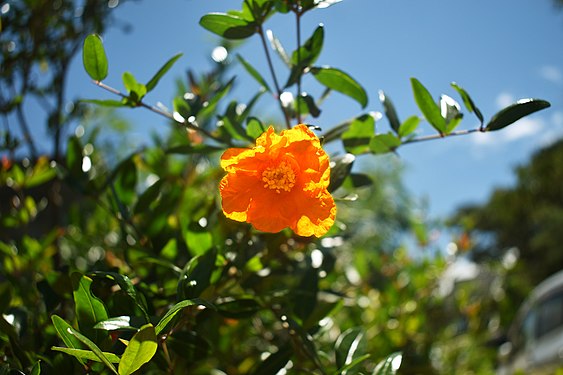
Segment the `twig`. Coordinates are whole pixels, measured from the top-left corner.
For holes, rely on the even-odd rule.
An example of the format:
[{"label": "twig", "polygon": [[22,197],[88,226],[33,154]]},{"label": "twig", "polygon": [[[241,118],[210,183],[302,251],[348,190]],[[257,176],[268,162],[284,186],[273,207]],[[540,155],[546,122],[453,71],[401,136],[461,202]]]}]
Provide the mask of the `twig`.
[{"label": "twig", "polygon": [[466,135],[471,133],[478,132],[486,132],[486,130],[481,128],[474,128],[476,129],[461,130],[453,132],[446,134],[435,134],[411,139],[403,141],[402,144],[405,145],[411,143],[433,140],[438,139],[454,136]]},{"label": "twig", "polygon": [[[296,5],[295,13],[296,15],[296,23],[297,45],[297,66],[300,67],[301,63],[300,49],[301,45],[301,35],[300,37],[301,32],[300,19],[301,19],[300,2],[298,1]],[[297,98],[296,96],[297,104],[297,119],[298,123],[301,123],[301,103],[300,99],[301,95],[301,80],[302,72],[298,75],[297,86]]]}]

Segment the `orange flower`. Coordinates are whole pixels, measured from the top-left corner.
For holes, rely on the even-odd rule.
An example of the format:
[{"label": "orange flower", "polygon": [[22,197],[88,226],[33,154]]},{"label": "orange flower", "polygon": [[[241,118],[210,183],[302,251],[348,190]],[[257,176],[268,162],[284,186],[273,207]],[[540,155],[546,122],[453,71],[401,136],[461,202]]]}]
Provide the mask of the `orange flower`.
[{"label": "orange flower", "polygon": [[330,181],[329,157],[321,147],[319,139],[306,125],[301,124],[277,135],[271,125],[256,141],[256,146],[250,149],[232,148],[225,151],[221,158],[221,166],[228,174],[219,182],[223,211],[228,218],[238,221],[251,223],[256,229],[266,232],[278,232],[287,227],[291,228],[297,235],[319,237],[325,234],[334,223],[336,208],[334,201],[327,189]]}]

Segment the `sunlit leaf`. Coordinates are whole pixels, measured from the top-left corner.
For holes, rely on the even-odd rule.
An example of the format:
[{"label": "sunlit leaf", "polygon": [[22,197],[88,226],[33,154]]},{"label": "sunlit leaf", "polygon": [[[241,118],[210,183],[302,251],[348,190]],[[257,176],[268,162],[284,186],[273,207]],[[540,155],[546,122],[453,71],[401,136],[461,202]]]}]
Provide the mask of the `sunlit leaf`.
[{"label": "sunlit leaf", "polygon": [[236,57],[250,75],[265,89],[269,92],[271,92],[271,90],[269,86],[265,80],[259,72],[249,63],[239,54],[237,54]]},{"label": "sunlit leaf", "polygon": [[155,328],[151,324],[147,324],[140,328],[140,329],[130,340],[120,360],[118,370],[119,375],[130,375],[142,367],[146,363],[150,361],[156,352],[158,346],[155,332]]},{"label": "sunlit leaf", "polygon": [[[92,351],[88,350],[60,347],[51,347],[52,350],[62,352],[69,355],[73,356],[80,360],[91,361],[102,362],[100,358]],[[109,352],[102,352],[107,359],[112,363],[120,363],[120,358],[116,354]]]},{"label": "sunlit leaf", "polygon": [[147,93],[147,87],[143,84],[139,83],[133,75],[132,73],[128,72],[124,72],[122,77],[125,88],[129,91],[129,99],[132,101],[128,104],[137,105]]},{"label": "sunlit leaf", "polygon": [[364,108],[368,102],[368,97],[364,88],[348,74],[338,69],[330,67],[316,67],[311,68],[311,72],[320,83],[329,88],[344,94],[354,99]]},{"label": "sunlit leaf", "polygon": [[277,53],[280,58],[285,64],[285,65],[289,67],[291,66],[291,62],[289,57],[283,46],[278,38],[276,38],[271,30],[267,30],[266,35],[269,41],[272,48]]},{"label": "sunlit leaf", "polygon": [[463,115],[460,111],[460,107],[458,103],[454,99],[447,95],[441,95],[440,100],[440,108],[442,117],[446,120],[446,125],[445,134],[449,134],[455,129],[462,119]]},{"label": "sunlit leaf", "polygon": [[420,118],[417,116],[412,116],[408,118],[400,125],[398,133],[399,137],[402,138],[406,137],[413,133],[417,129],[420,122]]},{"label": "sunlit leaf", "polygon": [[253,117],[249,117],[247,120],[246,131],[247,136],[248,136],[254,139],[258,138],[265,130],[265,129],[261,121],[257,118]]},{"label": "sunlit leaf", "polygon": [[[126,316],[119,316],[117,317],[110,318],[97,323],[93,328],[100,329],[109,331],[118,330],[134,330],[138,329],[132,326],[132,321],[136,317]],[[144,321],[143,319],[143,323],[147,323]],[[142,319],[144,318],[139,318]]]},{"label": "sunlit leaf", "polygon": [[355,358],[365,355],[366,346],[365,333],[363,328],[359,327],[349,329],[341,334],[336,341],[335,348],[336,365],[340,368],[351,364]]},{"label": "sunlit leaf", "polygon": [[415,78],[411,78],[411,83],[416,103],[426,119],[440,134],[444,134],[446,131],[446,120],[442,117],[440,109],[427,89]]},{"label": "sunlit leaf", "polygon": [[157,72],[147,83],[145,86],[146,86],[146,90],[147,92],[152,91],[159,81],[169,70],[179,58],[183,55],[182,53],[178,53],[167,61]]},{"label": "sunlit leaf", "polygon": [[317,59],[322,49],[324,38],[324,29],[322,25],[319,25],[315,30],[310,38],[305,41],[305,43],[292,53],[291,60],[291,64],[299,67],[304,68],[312,65]]},{"label": "sunlit leaf", "polygon": [[[63,319],[57,315],[53,314],[51,318],[53,325],[58,335],[62,340],[67,347],[74,349],[79,349],[83,348],[82,342],[75,337],[75,336],[70,333],[68,329],[72,327]],[[79,361],[83,364],[86,363],[81,359],[79,357]]]},{"label": "sunlit leaf", "polygon": [[513,123],[526,116],[543,109],[550,107],[550,103],[544,100],[538,99],[533,99],[522,99],[511,105],[503,109],[494,115],[486,126],[486,131],[494,131],[499,130]]},{"label": "sunlit leaf", "polygon": [[107,309],[102,301],[92,293],[91,289],[92,279],[89,277],[76,272],[71,275],[76,315],[80,329],[89,337],[96,341],[100,340],[102,334],[100,331],[93,329],[94,325],[99,322],[108,319]]},{"label": "sunlit leaf", "polygon": [[390,132],[382,134],[377,134],[370,140],[369,147],[372,153],[377,154],[392,152],[401,145],[401,140]]},{"label": "sunlit leaf", "polygon": [[209,13],[202,17],[199,22],[202,27],[218,35],[227,39],[244,39],[253,35],[256,31],[256,26],[244,19],[230,14],[220,13]]},{"label": "sunlit leaf", "polygon": [[379,98],[384,108],[384,111],[387,118],[392,129],[398,134],[400,126],[401,123],[398,116],[395,108],[390,98],[381,90],[379,92]]},{"label": "sunlit leaf", "polygon": [[372,375],[395,375],[399,369],[401,365],[402,361],[402,352],[395,352],[390,355],[378,363],[372,373]]},{"label": "sunlit leaf", "polygon": [[341,136],[346,151],[355,154],[360,154],[369,152],[369,143],[375,132],[375,119],[373,115],[369,114],[365,114],[354,119],[347,130]]},{"label": "sunlit leaf", "polygon": [[83,47],[83,64],[86,71],[91,78],[96,81],[101,81],[107,77],[108,71],[108,62],[101,38],[98,34],[90,34],[85,39]]},{"label": "sunlit leaf", "polygon": [[88,99],[84,99],[80,102],[93,104],[106,107],[124,107],[125,105],[123,101],[107,99],[108,100]]}]

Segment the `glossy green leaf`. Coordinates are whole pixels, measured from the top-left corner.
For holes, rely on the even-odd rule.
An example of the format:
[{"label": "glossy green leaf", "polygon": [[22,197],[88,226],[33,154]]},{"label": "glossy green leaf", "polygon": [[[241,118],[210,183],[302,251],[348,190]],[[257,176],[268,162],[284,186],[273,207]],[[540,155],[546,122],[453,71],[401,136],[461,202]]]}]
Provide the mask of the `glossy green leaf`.
[{"label": "glossy green leaf", "polygon": [[420,118],[417,116],[411,116],[408,118],[400,125],[398,133],[399,137],[402,138],[406,137],[412,134],[417,129],[420,122]]},{"label": "glossy green leaf", "polygon": [[109,359],[108,359],[97,345],[87,337],[80,333],[80,332],[69,326],[65,329],[67,333],[73,336],[81,342],[95,354],[99,359],[102,362],[114,373],[117,374],[117,371]]},{"label": "glossy green leaf", "polygon": [[378,363],[372,373],[372,375],[395,375],[399,369],[401,365],[402,361],[402,352],[395,352],[390,355]]},{"label": "glossy green leaf", "polygon": [[259,72],[249,63],[240,55],[238,53],[236,56],[239,61],[243,66],[248,73],[260,84],[263,88],[269,92],[271,92],[271,90],[269,86],[265,80]]},{"label": "glossy green leaf", "polygon": [[156,352],[158,346],[155,332],[155,328],[151,324],[147,324],[140,328],[140,329],[130,340],[120,360],[118,370],[119,375],[129,375],[140,369],[144,364],[150,361]]},{"label": "glossy green leaf", "polygon": [[335,353],[336,365],[340,368],[351,364],[355,358],[365,355],[366,345],[364,328],[358,327],[349,329],[342,333],[337,339],[335,345]]},{"label": "glossy green leaf", "polygon": [[446,125],[445,134],[451,133],[457,126],[461,121],[463,114],[461,113],[459,104],[452,98],[447,95],[441,95],[440,100],[440,108],[442,117],[446,120]]},{"label": "glossy green leaf", "polygon": [[511,105],[503,109],[494,115],[486,126],[486,131],[494,131],[499,130],[513,123],[526,116],[543,109],[550,107],[550,103],[544,100],[538,99],[533,99],[522,99]]},{"label": "glossy green leaf", "polygon": [[258,138],[266,129],[264,127],[261,121],[257,118],[253,117],[249,117],[247,120],[246,131],[247,136],[254,139]]},{"label": "glossy green leaf", "polygon": [[207,30],[227,39],[244,39],[253,35],[256,31],[256,27],[255,25],[240,17],[235,16],[231,14],[219,13],[211,13],[206,15],[205,15],[200,19],[199,24]]},{"label": "glossy green leaf", "polygon": [[324,27],[320,24],[315,30],[310,38],[305,41],[305,43],[292,53],[291,60],[291,64],[302,68],[309,67],[316,61],[320,54],[323,46],[324,36]]},{"label": "glossy green leaf", "polygon": [[90,277],[76,273],[71,274],[71,280],[73,288],[73,293],[76,315],[80,329],[90,338],[96,341],[98,341],[102,335],[100,331],[93,329],[94,325],[99,322],[108,319],[107,311],[102,301],[91,292],[92,279]]},{"label": "glossy green leaf", "polygon": [[129,104],[133,105],[137,105],[147,93],[147,87],[143,84],[139,83],[133,75],[133,74],[129,72],[125,72],[122,77],[124,86],[128,90],[129,94],[129,98],[131,102]]},{"label": "glossy green leaf", "polygon": [[355,160],[356,159],[354,155],[347,153],[349,154],[342,155],[332,158],[330,165],[331,170],[331,174],[330,183],[328,189],[331,192],[335,191],[339,187],[340,187],[348,175],[349,175]]},{"label": "glossy green leaf", "polygon": [[159,321],[155,328],[155,332],[157,336],[170,329],[176,318],[178,313],[185,308],[191,306],[206,306],[204,307],[215,309],[213,305],[207,302],[197,298],[189,300],[184,300],[177,303],[171,308],[167,312]]},{"label": "glossy green leaf", "polygon": [[440,134],[444,134],[446,131],[446,120],[442,117],[440,109],[427,89],[415,78],[411,78],[411,83],[416,103],[426,119]]},{"label": "glossy green leaf", "polygon": [[370,140],[369,147],[372,153],[377,154],[387,153],[392,152],[401,145],[400,139],[390,132],[389,133],[379,134],[376,135]]},{"label": "glossy green leaf", "polygon": [[[54,346],[50,348],[55,351],[59,351],[72,356],[80,360],[87,361],[91,361],[102,362],[100,358],[92,351],[88,350],[60,347],[56,347]],[[109,352],[102,352],[107,359],[112,363],[120,363],[120,358],[116,354]]]},{"label": "glossy green leaf", "polygon": [[[66,321],[57,315],[52,315],[51,318],[54,327],[58,335],[62,340],[67,347],[73,349],[79,349],[83,348],[82,342],[69,332],[69,328],[73,328]],[[83,364],[86,363],[81,359],[78,360]]]},{"label": "glossy green leaf", "polygon": [[466,90],[465,90],[455,82],[452,82],[451,85],[459,94],[461,96],[465,106],[470,113],[474,112],[476,116],[479,120],[482,125],[484,123],[484,119],[482,114],[478,107],[475,105],[472,99]]},{"label": "glossy green leaf", "polygon": [[354,358],[351,362],[345,365],[333,373],[333,375],[337,375],[348,374],[348,370],[353,370],[361,363],[365,361],[371,357],[371,355],[369,354],[365,354]]},{"label": "glossy green leaf", "polygon": [[375,132],[375,117],[371,114],[365,114],[354,119],[347,130],[341,136],[346,151],[355,154],[360,154],[369,152],[369,143]]},{"label": "glossy green leaf", "polygon": [[91,78],[96,81],[101,81],[107,77],[108,71],[108,62],[101,38],[98,34],[90,34],[85,39],[83,46],[83,64],[86,71]]},{"label": "glossy green leaf", "polygon": [[391,99],[381,90],[379,92],[379,98],[384,108],[384,111],[387,118],[392,129],[397,133],[399,133],[399,129],[401,124],[398,115]]},{"label": "glossy green leaf", "polygon": [[[119,316],[117,317],[113,317],[102,321],[97,323],[93,328],[100,329],[109,331],[118,330],[134,330],[138,329],[132,325],[132,320],[139,320],[134,317],[128,316]],[[142,323],[147,323],[144,319]],[[139,318],[142,319],[144,318]]]},{"label": "glossy green leaf", "polygon": [[183,55],[182,53],[178,53],[167,61],[157,72],[147,83],[145,86],[146,88],[146,92],[148,92],[152,91],[159,81],[170,69],[179,58]]},{"label": "glossy green leaf", "polygon": [[357,101],[364,109],[368,102],[368,97],[364,88],[348,74],[338,69],[329,67],[316,67],[311,69],[311,72],[317,80],[318,82],[331,89],[337,91],[350,97]]}]

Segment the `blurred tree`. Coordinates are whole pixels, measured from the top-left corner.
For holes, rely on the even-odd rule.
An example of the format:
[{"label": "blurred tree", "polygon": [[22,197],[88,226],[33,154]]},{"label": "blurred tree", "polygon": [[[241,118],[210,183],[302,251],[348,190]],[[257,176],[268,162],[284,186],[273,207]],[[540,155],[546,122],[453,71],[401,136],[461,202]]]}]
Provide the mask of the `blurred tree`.
[{"label": "blurred tree", "polygon": [[509,249],[513,249],[509,254],[519,254],[518,262],[511,273],[519,275],[517,279],[531,287],[563,267],[563,254],[560,247],[563,240],[563,185],[559,182],[563,181],[563,140],[560,140],[537,152],[528,164],[516,169],[517,181],[515,187],[496,189],[485,204],[463,207],[455,215],[454,222],[460,223],[475,243],[470,257],[479,262],[485,262],[489,260],[502,260]]}]

